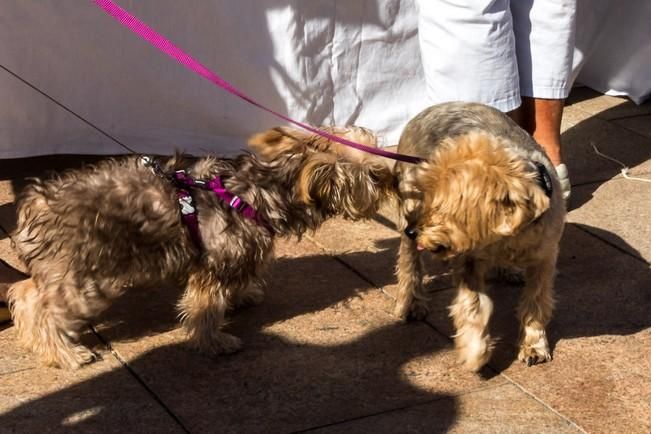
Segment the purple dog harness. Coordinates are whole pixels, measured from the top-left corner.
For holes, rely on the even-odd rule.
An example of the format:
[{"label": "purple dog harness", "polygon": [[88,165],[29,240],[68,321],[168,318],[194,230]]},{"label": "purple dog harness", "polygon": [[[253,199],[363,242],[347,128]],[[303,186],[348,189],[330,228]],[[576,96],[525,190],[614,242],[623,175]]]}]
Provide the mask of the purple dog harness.
[{"label": "purple dog harness", "polygon": [[201,180],[193,178],[184,170],[177,170],[170,174],[165,173],[154,159],[143,155],[142,160],[145,166],[149,167],[158,175],[172,181],[176,187],[182,220],[189,230],[191,238],[200,251],[203,246],[199,229],[198,217],[194,199],[191,193],[192,188],[199,188],[213,192],[218,198],[245,217],[253,221],[258,225],[264,227],[270,234],[274,234],[273,228],[266,222],[254,208],[238,196],[228,191],[225,187],[220,176],[216,176],[208,181]]}]

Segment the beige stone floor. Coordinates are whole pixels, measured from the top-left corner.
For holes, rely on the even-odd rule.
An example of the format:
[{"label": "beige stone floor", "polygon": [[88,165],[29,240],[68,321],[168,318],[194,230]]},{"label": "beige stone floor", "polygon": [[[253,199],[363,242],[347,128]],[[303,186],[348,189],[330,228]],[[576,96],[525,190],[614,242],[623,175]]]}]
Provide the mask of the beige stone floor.
[{"label": "beige stone floor", "polygon": [[[41,366],[15,343],[15,330],[7,323],[0,329],[0,432],[341,432],[590,433],[651,433],[651,184],[623,179],[618,164],[596,155],[591,144],[630,167],[636,176],[651,178],[651,103],[638,107],[624,99],[599,95],[585,88],[574,89],[565,112],[563,140],[574,186],[572,207],[562,245],[557,282],[557,310],[548,330],[554,353],[553,362],[528,368],[514,359],[517,327],[513,311],[519,288],[495,283],[492,291],[496,305],[493,328],[501,338],[492,361],[478,376],[458,368],[450,337],[452,330],[446,309],[454,293],[443,271],[433,263],[428,264],[432,311],[426,321],[402,324],[389,314],[396,285],[393,270],[398,240],[392,209],[387,209],[375,220],[352,224],[335,219],[302,241],[280,240],[265,303],[233,314],[228,329],[245,340],[244,351],[212,360],[185,349],[174,311],[175,289],[126,294],[83,337],[102,356],[102,360],[73,373]],[[12,252],[8,235],[14,224],[14,196],[24,184],[25,177],[80,164],[80,157],[48,157],[0,162],[0,284],[19,279],[21,266]]]}]

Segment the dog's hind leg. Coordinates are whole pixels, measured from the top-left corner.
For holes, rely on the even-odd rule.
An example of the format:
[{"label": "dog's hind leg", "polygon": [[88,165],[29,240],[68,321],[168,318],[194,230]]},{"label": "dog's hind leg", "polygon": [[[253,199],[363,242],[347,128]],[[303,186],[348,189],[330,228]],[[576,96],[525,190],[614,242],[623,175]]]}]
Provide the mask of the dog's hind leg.
[{"label": "dog's hind leg", "polygon": [[425,318],[428,313],[427,299],[424,294],[422,282],[423,268],[421,257],[417,249],[417,244],[406,236],[402,234],[401,239],[397,266],[398,290],[394,310],[394,315],[404,320],[409,318],[420,320]]},{"label": "dog's hind leg", "polygon": [[49,283],[43,284],[34,278],[30,278],[13,284],[9,290],[8,296],[14,322],[18,332],[19,341],[28,348],[43,358],[46,364],[69,369],[75,369],[96,359],[96,355],[89,349],[77,342],[81,328],[86,324],[85,320],[71,313],[68,303],[71,298],[72,291],[77,292],[75,288],[68,288],[66,282]]},{"label": "dog's hind leg", "polygon": [[233,296],[232,307],[234,308],[258,305],[263,302],[265,296],[263,279],[255,278],[257,279],[252,279],[251,283],[241,291],[236,292]]},{"label": "dog's hind leg", "polygon": [[525,285],[517,311],[520,322],[520,347],[518,358],[529,366],[551,360],[551,355],[547,338],[545,328],[551,317],[554,303],[553,294],[553,283],[555,271],[556,255],[550,258],[545,259],[541,264],[527,268],[525,272]]},{"label": "dog's hind leg", "polygon": [[466,258],[460,268],[455,267],[455,280],[458,290],[456,298],[450,308],[450,313],[456,329],[456,333],[454,337],[460,360],[466,368],[472,371],[478,371],[490,358],[494,344],[489,334],[488,327],[494,304],[485,291],[485,266],[481,262]]},{"label": "dog's hind leg", "polygon": [[185,292],[178,305],[182,324],[188,335],[190,346],[209,355],[235,352],[242,347],[242,341],[237,337],[221,331],[224,321],[225,313],[228,307],[227,294],[237,292],[225,287],[223,282],[219,281],[214,274],[204,268],[198,268],[191,272],[187,283]]}]

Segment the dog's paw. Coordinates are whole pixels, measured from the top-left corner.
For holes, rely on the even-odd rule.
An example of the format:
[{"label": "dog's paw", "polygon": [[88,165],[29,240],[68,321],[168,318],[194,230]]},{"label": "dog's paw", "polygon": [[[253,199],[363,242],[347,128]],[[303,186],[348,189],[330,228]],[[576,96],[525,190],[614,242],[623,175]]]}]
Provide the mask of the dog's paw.
[{"label": "dog's paw", "polygon": [[483,366],[490,360],[490,354],[485,354],[481,356],[472,358],[462,359],[461,358],[460,362],[465,370],[467,371],[476,373],[480,371]]},{"label": "dog's paw", "polygon": [[243,347],[243,343],[241,339],[233,335],[223,332],[219,332],[209,340],[202,340],[200,344],[191,340],[189,344],[199,350],[200,352],[210,356],[215,356],[223,354],[229,354],[237,352]]},{"label": "dog's paw", "polygon": [[455,345],[457,349],[459,361],[467,371],[477,372],[490,360],[496,341],[491,338],[490,335],[478,333],[471,329],[465,329],[455,335]]},{"label": "dog's paw", "polygon": [[524,337],[520,344],[520,349],[518,355],[518,359],[529,366],[550,361],[552,358],[545,330],[537,327],[525,327],[524,332]]},{"label": "dog's paw", "polygon": [[408,317],[409,311],[409,305],[405,303],[401,303],[398,301],[396,301],[393,308],[393,315],[402,321],[406,321]]},{"label": "dog's paw", "polygon": [[228,354],[236,352],[242,349],[243,343],[241,339],[233,335],[225,333],[221,333],[218,341],[222,352]]},{"label": "dog's paw", "polygon": [[518,359],[524,363],[526,363],[528,367],[538,364],[551,361],[552,359],[551,354],[547,348],[527,347],[521,347],[518,355]]},{"label": "dog's paw", "polygon": [[264,290],[259,287],[250,287],[247,291],[239,295],[236,299],[234,303],[235,307],[255,306],[260,304],[264,301],[265,295]]},{"label": "dog's paw", "polygon": [[494,281],[501,282],[513,285],[521,285],[525,283],[523,271],[519,269],[513,268],[498,267],[490,271],[488,278],[489,281]]},{"label": "dog's paw", "polygon": [[95,352],[82,345],[77,345],[71,348],[61,349],[60,348],[56,354],[44,354],[45,358],[45,364],[49,366],[58,367],[63,369],[74,370],[78,369],[85,365],[90,364],[96,361],[100,358]]},{"label": "dog's paw", "polygon": [[393,315],[403,321],[416,320],[418,321],[423,320],[428,316],[429,312],[429,308],[426,301],[420,300],[414,300],[409,304],[396,302],[393,311]]},{"label": "dog's paw", "polygon": [[414,300],[411,304],[408,314],[408,320],[415,320],[420,321],[425,319],[429,314],[429,308],[426,302],[421,300]]},{"label": "dog's paw", "polygon": [[96,353],[86,347],[82,345],[78,345],[74,348],[75,358],[79,365],[81,366],[92,363],[102,358]]},{"label": "dog's paw", "polygon": [[472,372],[477,372],[490,360],[492,353],[493,343],[489,340],[485,341],[477,341],[475,346],[471,348],[466,347],[459,349],[459,360],[465,370]]}]

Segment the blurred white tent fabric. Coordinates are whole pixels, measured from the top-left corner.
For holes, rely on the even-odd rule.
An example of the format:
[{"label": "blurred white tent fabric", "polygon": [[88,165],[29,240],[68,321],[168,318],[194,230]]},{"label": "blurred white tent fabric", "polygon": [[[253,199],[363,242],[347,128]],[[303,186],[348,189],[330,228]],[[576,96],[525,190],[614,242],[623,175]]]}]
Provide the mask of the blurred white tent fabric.
[{"label": "blurred white tent fabric", "polygon": [[639,105],[651,96],[651,2],[647,0],[628,0],[624,2],[613,0],[578,0],[576,46],[574,56],[574,71],[577,82],[609,95],[627,96]]},{"label": "blurred white tent fabric", "polygon": [[[123,144],[139,152],[169,153],[177,149],[194,153],[232,154],[245,147],[248,135],[283,122],[205,81],[163,55],[102,12],[89,0],[2,0],[0,16],[0,159],[54,153],[114,154],[127,152]],[[362,0],[347,2],[328,0],[293,2],[278,0],[208,0],[185,2],[170,0],[116,0],[120,4],[237,87],[266,106],[312,124],[358,124],[379,132],[383,145],[395,144],[405,123],[427,104],[417,36],[417,14],[414,0]],[[646,0],[632,0],[616,4],[615,0],[580,0],[577,51],[578,81],[604,92],[620,92],[639,102],[651,93],[650,25],[651,7]]]}]

